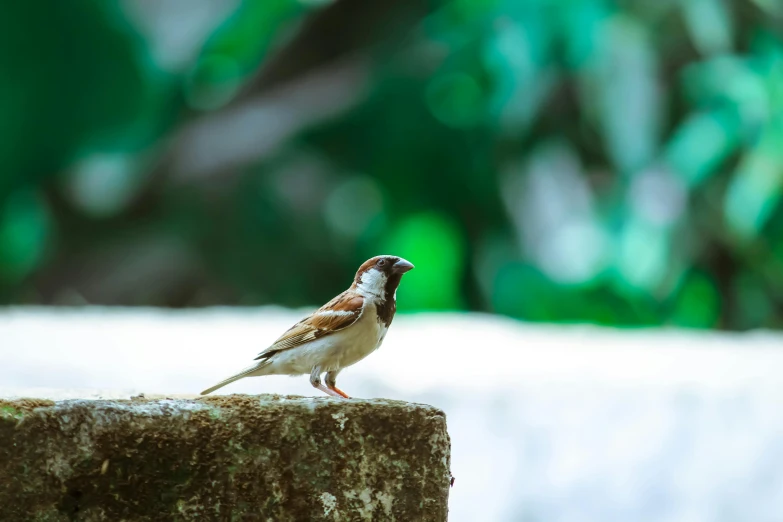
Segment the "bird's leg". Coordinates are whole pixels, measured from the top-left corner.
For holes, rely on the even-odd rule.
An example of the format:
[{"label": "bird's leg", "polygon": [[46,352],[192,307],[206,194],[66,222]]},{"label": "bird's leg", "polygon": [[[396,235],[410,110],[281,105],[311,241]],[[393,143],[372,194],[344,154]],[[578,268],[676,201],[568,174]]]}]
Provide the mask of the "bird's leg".
[{"label": "bird's leg", "polygon": [[325,381],[327,388],[335,392],[344,398],[349,399],[350,397],[343,391],[336,387],[336,378],[340,370],[332,371],[327,372]]},{"label": "bird's leg", "polygon": [[312,371],[310,377],[310,382],[312,386],[320,390],[329,395],[336,397],[343,397],[336,392],[326,387],[322,384],[320,379],[320,375],[322,371],[320,367],[315,367]]}]

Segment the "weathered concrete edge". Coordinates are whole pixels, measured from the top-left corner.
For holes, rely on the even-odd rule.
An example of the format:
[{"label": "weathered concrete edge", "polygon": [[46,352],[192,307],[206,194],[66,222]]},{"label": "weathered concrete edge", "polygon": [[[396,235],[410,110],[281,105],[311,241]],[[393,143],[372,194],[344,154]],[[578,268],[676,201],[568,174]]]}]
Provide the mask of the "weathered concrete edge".
[{"label": "weathered concrete edge", "polygon": [[415,407],[445,418],[446,414],[441,409],[428,404],[389,399],[352,399],[346,400],[327,397],[315,397],[292,395],[264,394],[255,395],[241,394],[205,396],[191,395],[171,395],[157,394],[155,395],[139,395],[126,398],[106,398],[98,397],[54,399],[19,396],[0,397],[0,418],[6,419],[13,418],[20,420],[27,413],[32,413],[40,409],[52,408],[76,405],[90,405],[101,406],[116,405],[122,408],[145,404],[171,408],[181,407],[185,411],[191,411],[195,408],[224,408],[241,407],[237,400],[257,399],[259,405],[290,402],[297,405],[304,403],[311,402],[313,408],[321,406],[364,405]]},{"label": "weathered concrete edge", "polygon": [[[390,412],[407,410],[415,413],[418,418],[427,418],[441,428],[435,430],[429,443],[446,449],[437,457],[442,463],[429,470],[440,470],[432,478],[450,470],[450,438],[446,429],[445,412],[426,404],[380,399],[363,400],[357,399],[346,401],[322,397],[281,396],[277,395],[232,395],[194,398],[173,398],[156,399],[138,396],[128,399],[102,399],[98,398],[55,400],[27,398],[0,399],[0,420],[9,428],[25,426],[27,420],[34,422],[41,417],[63,417],[67,423],[71,410],[95,411],[93,418],[105,427],[113,425],[104,423],[119,414],[126,419],[136,416],[145,423],[157,418],[184,415],[186,419],[192,415],[206,416],[217,419],[226,414],[234,417],[230,410],[266,410],[265,405],[278,411],[285,411],[289,402],[293,411],[316,413],[323,410],[333,418],[344,409],[348,415],[342,419],[355,415],[366,418],[367,412],[373,419],[372,410],[378,407],[380,419]],[[444,494],[448,499],[448,487],[438,495]],[[395,433],[393,428],[383,433]]]}]

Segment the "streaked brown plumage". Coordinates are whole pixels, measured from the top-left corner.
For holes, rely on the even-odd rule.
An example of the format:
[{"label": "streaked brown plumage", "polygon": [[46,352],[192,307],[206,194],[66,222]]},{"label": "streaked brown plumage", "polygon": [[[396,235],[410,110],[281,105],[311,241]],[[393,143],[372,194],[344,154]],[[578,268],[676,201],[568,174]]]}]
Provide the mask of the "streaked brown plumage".
[{"label": "streaked brown plumage", "polygon": [[[201,393],[206,394],[244,377],[279,374],[291,375],[310,374],[311,385],[331,395],[349,398],[346,394],[336,387],[336,375],[344,368],[358,362],[381,345],[396,311],[396,292],[403,274],[414,267],[410,262],[396,256],[375,256],[361,265],[350,288],[337,296],[309,316],[299,321],[256,357],[256,363]],[[326,387],[321,384],[320,375],[326,371]]]}]

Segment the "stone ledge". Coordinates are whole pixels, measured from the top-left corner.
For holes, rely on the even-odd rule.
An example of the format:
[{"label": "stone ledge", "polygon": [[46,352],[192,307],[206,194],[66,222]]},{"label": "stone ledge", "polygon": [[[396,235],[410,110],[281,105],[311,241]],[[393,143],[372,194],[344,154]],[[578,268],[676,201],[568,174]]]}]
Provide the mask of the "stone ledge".
[{"label": "stone ledge", "polygon": [[138,520],[232,520],[250,521],[355,520],[446,521],[450,474],[450,443],[443,412],[430,406],[385,400],[336,400],[325,398],[232,395],[193,399],[71,400],[55,402],[37,399],[0,400],[0,519],[5,521]]}]

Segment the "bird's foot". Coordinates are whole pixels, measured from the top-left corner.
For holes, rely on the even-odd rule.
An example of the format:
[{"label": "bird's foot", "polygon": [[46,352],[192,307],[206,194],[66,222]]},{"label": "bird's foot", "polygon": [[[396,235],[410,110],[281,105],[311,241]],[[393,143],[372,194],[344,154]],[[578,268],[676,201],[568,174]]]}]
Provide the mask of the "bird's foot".
[{"label": "bird's foot", "polygon": [[340,396],[346,399],[350,399],[350,397],[344,392],[335,386],[332,386],[328,388]]},{"label": "bird's foot", "polygon": [[339,390],[333,390],[321,384],[313,386],[331,396],[341,398],[347,398],[349,397]]}]

